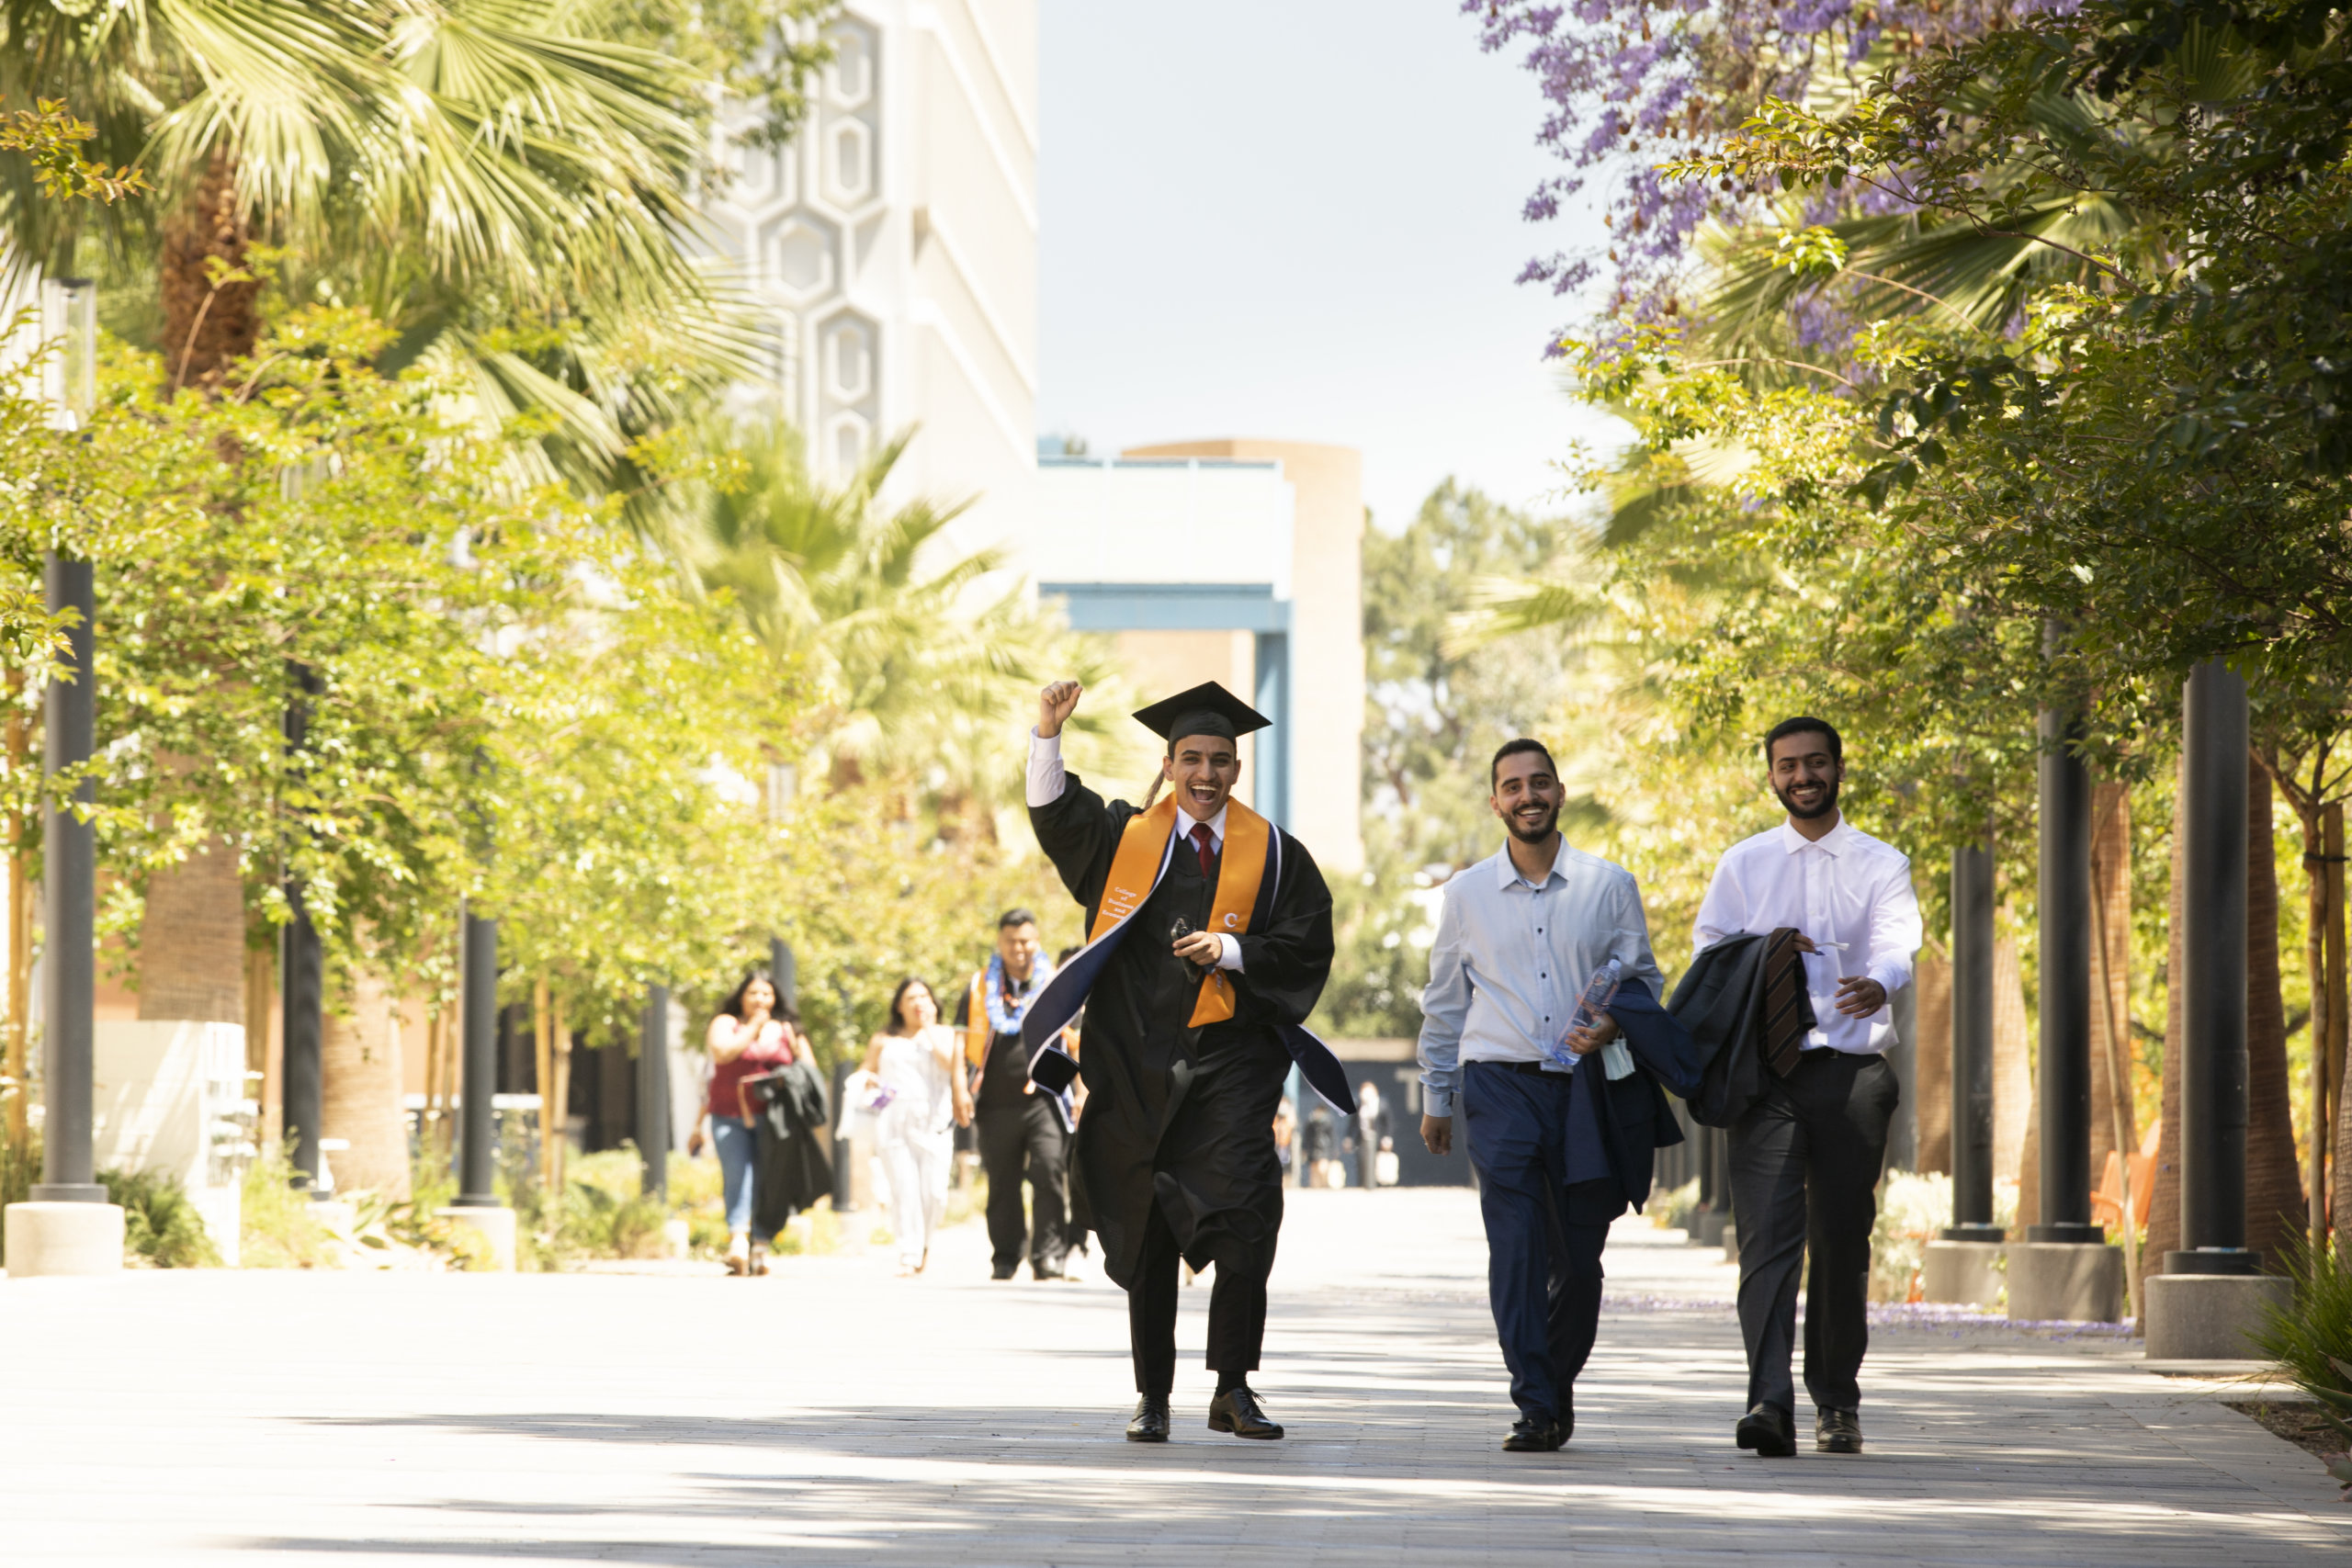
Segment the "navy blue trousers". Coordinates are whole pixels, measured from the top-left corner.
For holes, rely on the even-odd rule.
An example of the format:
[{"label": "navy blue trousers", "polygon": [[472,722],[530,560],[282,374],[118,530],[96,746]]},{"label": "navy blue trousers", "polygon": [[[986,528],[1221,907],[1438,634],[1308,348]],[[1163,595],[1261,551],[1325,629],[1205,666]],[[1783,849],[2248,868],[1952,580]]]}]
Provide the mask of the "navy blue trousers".
[{"label": "navy blue trousers", "polygon": [[1511,1397],[1523,1416],[1540,1421],[1557,1418],[1595,1341],[1604,1276],[1600,1259],[1610,1224],[1625,1209],[1620,1188],[1612,1178],[1568,1182],[1567,1106],[1572,1085],[1566,1075],[1529,1075],[1475,1061],[1465,1066],[1460,1099],[1467,1151],[1477,1175],[1489,1254],[1489,1302],[1511,1384]]}]

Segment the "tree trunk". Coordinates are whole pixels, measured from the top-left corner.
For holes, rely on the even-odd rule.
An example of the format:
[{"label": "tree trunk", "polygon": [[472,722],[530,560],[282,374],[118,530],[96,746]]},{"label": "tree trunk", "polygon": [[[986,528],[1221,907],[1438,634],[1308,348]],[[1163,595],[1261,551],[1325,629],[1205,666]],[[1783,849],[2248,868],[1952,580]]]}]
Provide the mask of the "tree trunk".
[{"label": "tree trunk", "polygon": [[250,355],[259,336],[258,282],[215,280],[223,272],[243,269],[250,238],[237,201],[235,160],[224,150],[214,152],[200,181],[186,204],[165,222],[158,271],[163,320],[162,351],[167,389],[174,392],[191,386],[209,393],[220,389],[227,365]]},{"label": "tree trunk", "polygon": [[2161,1077],[2159,1142],[2156,1170],[2144,1247],[2141,1256],[2142,1279],[2162,1271],[2164,1255],[2180,1246],[2179,1143],[2178,1136],[2183,1031],[2182,976],[2185,969],[2182,934],[2185,847],[2178,778],[2185,766],[2185,759],[2177,776],[2168,885],[2166,981],[2167,1001]]},{"label": "tree trunk", "polygon": [[2247,1038],[2246,1247],[2261,1253],[2266,1269],[2283,1269],[2290,1240],[2304,1233],[2305,1203],[2296,1158],[2279,965],[2279,902],[2273,829],[2272,781],[2257,758],[2249,754],[2246,1034]]},{"label": "tree trunk", "polygon": [[326,1157],[338,1190],[366,1190],[397,1201],[411,1196],[411,1171],[401,1100],[401,1049],[398,1004],[379,976],[362,968],[356,976],[353,1011],[348,1017],[330,1011],[325,1022],[322,1050],[323,1090],[322,1130],[324,1137],[347,1140],[350,1146]]},{"label": "tree trunk", "polygon": [[1919,953],[1915,968],[1917,1046],[1914,1053],[1917,1167],[1921,1173],[1950,1172],[1951,1129],[1951,966],[1950,958],[1932,943]]},{"label": "tree trunk", "polygon": [[[2097,904],[2093,927],[2091,1032],[2091,1170],[2095,1184],[2104,1172],[2108,1155],[2116,1148],[2118,1111],[2121,1111],[2126,1154],[2137,1145],[2136,1117],[2132,1112],[2129,1066],[2132,1059],[2129,974],[2131,926],[2131,829],[2127,789],[2120,784],[2098,784],[2093,800],[2092,896]],[[2112,1063],[2124,1063],[2123,1099],[2116,1100]],[[2107,1024],[2111,1012],[2120,1041],[2110,1042]],[[2099,935],[2105,936],[2103,996]]]},{"label": "tree trunk", "polygon": [[142,1020],[183,1020],[241,1023],[245,1022],[246,922],[242,879],[235,852],[216,836],[178,864],[160,868],[150,876],[141,930],[139,969],[139,1017]]},{"label": "tree trunk", "polygon": [[[253,352],[258,335],[257,283],[215,281],[216,274],[245,264],[249,237],[237,204],[235,160],[225,151],[215,151],[189,198],[164,223],[157,274],[163,319],[162,352],[168,391],[192,386],[207,392],[218,389],[226,365]],[[242,1022],[244,908],[234,857],[216,838],[188,860],[153,874],[140,935],[141,1018]]]},{"label": "tree trunk", "polygon": [[1995,1127],[1996,1169],[2009,1168],[2016,1173],[2020,1190],[2014,1224],[2019,1228],[2040,1222],[2038,1158],[2039,1144],[2030,1019],[2023,991],[2021,957],[2015,939],[1996,940],[1995,960]]}]

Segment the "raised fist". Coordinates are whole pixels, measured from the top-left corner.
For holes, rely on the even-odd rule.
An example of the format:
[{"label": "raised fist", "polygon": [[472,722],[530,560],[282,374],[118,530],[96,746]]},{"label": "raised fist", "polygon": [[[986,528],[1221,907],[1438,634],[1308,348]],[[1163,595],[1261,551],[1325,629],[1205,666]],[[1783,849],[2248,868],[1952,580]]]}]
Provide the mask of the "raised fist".
[{"label": "raised fist", "polygon": [[1055,739],[1077,705],[1082,694],[1082,686],[1075,681],[1062,680],[1049,684],[1041,691],[1039,702],[1039,716],[1036,732],[1041,739]]}]

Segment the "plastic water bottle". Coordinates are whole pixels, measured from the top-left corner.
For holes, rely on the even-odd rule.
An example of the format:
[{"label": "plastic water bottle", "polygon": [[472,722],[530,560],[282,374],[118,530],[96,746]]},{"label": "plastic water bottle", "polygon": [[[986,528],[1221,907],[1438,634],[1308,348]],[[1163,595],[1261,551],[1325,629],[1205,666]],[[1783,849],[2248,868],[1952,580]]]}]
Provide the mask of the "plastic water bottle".
[{"label": "plastic water bottle", "polygon": [[1567,1045],[1566,1035],[1578,1028],[1598,1021],[1618,987],[1622,977],[1622,964],[1613,957],[1593,973],[1579,998],[1567,1030],[1549,1048],[1546,1058],[1554,1066],[1573,1070],[1578,1059]]}]

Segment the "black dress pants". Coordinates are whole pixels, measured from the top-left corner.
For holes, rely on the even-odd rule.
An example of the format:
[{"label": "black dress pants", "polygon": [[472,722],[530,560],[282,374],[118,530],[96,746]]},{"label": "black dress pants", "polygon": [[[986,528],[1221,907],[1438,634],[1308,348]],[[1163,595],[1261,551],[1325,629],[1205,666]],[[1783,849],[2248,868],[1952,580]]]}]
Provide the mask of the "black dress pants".
[{"label": "black dress pants", "polygon": [[[1026,1244],[1034,1274],[1059,1274],[1066,1252],[1069,1148],[1053,1101],[1043,1092],[1022,1096],[1019,1104],[993,1103],[981,1107],[977,1115],[979,1152],[989,1186],[987,1217],[995,1272],[1004,1275],[1018,1267]],[[1023,1180],[1031,1186],[1030,1214],[1023,1213]]]},{"label": "black dress pants", "polygon": [[[1131,1347],[1137,1393],[1167,1396],[1171,1391],[1177,1359],[1175,1340],[1181,1252],[1172,1231],[1156,1203],[1151,1211],[1129,1300]],[[1246,1258],[1219,1258],[1212,1273],[1206,1359],[1208,1367],[1223,1375],[1238,1375],[1258,1369],[1263,1340],[1268,1301],[1266,1273],[1250,1268]]]},{"label": "black dress pants", "polygon": [[1809,1254],[1804,1339],[1804,1382],[1818,1408],[1851,1411],[1860,1408],[1859,1371],[1868,1345],[1867,1305],[1875,1196],[1899,1089],[1895,1074],[1881,1055],[1805,1050],[1786,1079],[1769,1080],[1764,1095],[1729,1132],[1730,1179],[1739,1259],[1738,1311],[1750,1371],[1748,1405],[1770,1404],[1795,1415],[1792,1365],[1799,1262]]}]

